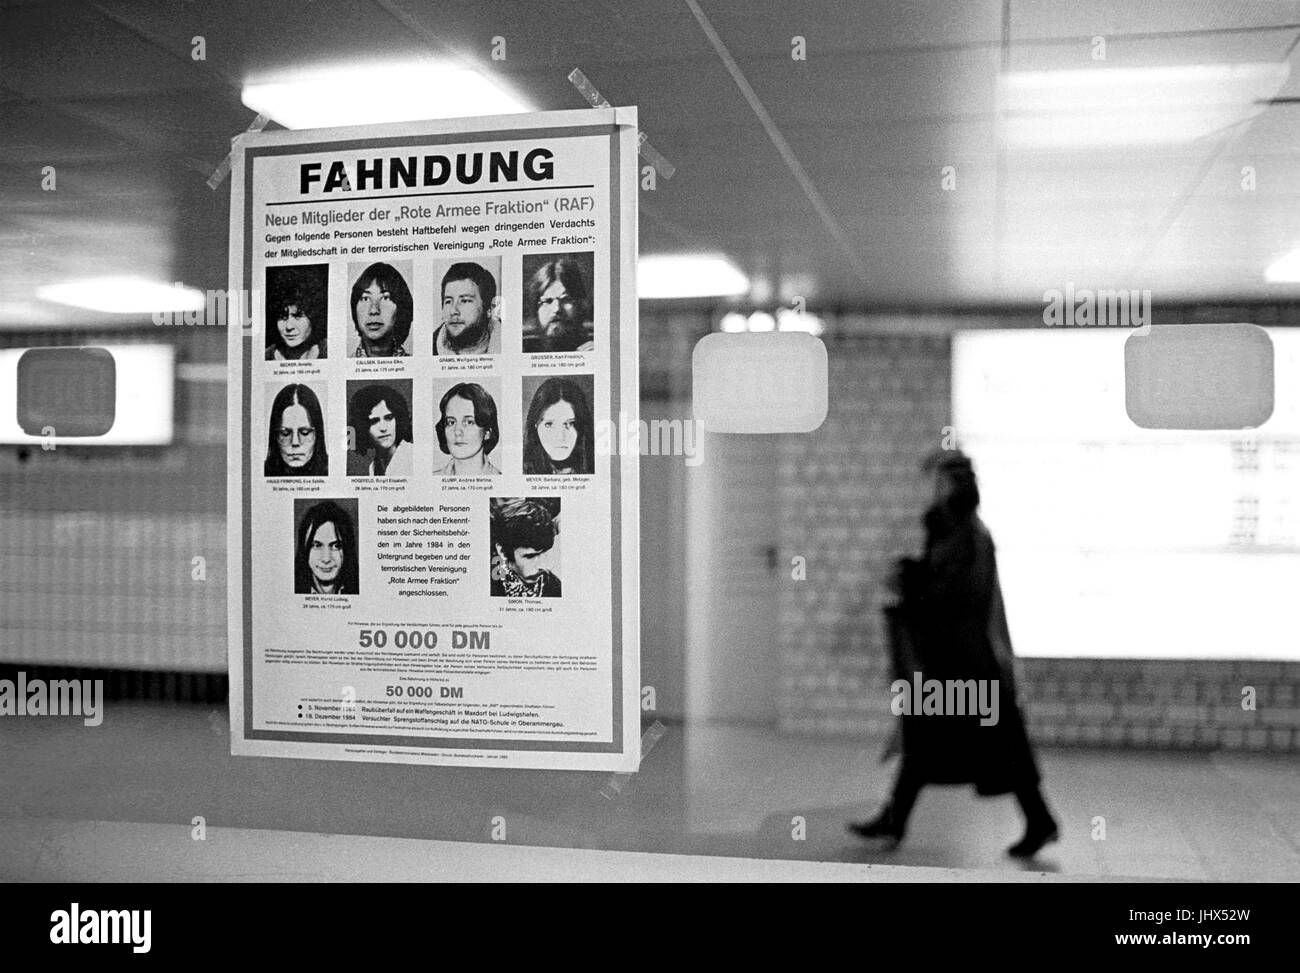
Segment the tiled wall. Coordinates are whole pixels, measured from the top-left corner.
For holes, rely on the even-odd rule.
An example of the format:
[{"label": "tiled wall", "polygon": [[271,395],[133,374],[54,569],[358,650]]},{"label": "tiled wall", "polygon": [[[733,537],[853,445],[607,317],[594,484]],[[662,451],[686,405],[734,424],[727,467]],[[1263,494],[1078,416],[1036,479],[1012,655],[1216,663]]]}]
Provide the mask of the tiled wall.
[{"label": "tiled wall", "polygon": [[173,341],[178,359],[175,444],[167,447],[137,448],[61,447],[50,452],[38,448],[0,447],[0,664],[89,667],[168,672],[219,672],[226,667],[225,384],[209,373],[224,362],[224,328],[159,329],[146,322],[135,328],[103,332],[64,331],[0,335],[0,347]]},{"label": "tiled wall", "polygon": [[[883,735],[891,724],[889,680],[880,610],[889,597],[884,587],[895,556],[920,547],[919,510],[925,503],[916,469],[925,455],[939,446],[950,408],[950,342],[948,338],[879,335],[836,341],[830,347],[831,412],[824,426],[812,435],[783,438],[780,471],[781,546],[786,557],[805,556],[807,580],[781,584],[779,724],[786,731],[838,735]],[[1043,744],[1300,751],[1300,663],[1062,659],[1021,659],[1021,690],[1032,735]],[[1242,709],[1243,687],[1255,688],[1255,710]]]}]

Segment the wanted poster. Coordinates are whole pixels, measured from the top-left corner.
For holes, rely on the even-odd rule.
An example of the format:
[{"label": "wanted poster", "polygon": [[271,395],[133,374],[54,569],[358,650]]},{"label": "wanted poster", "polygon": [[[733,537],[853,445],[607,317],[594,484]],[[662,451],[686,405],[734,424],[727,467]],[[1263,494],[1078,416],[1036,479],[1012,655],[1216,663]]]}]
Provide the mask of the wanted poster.
[{"label": "wanted poster", "polygon": [[634,771],[639,761],[638,478],[636,451],[616,455],[602,431],[637,415],[636,220],[636,110],[604,109],[326,130],[245,134],[236,139],[232,156],[231,287],[253,295],[250,321],[230,334],[229,488],[231,721],[234,754],[451,765]]}]

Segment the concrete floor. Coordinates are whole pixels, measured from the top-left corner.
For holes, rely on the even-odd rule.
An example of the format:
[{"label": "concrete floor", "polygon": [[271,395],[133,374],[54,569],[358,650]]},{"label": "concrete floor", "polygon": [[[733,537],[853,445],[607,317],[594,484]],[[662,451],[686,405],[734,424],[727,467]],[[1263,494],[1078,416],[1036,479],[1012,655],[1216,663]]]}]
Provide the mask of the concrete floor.
[{"label": "concrete floor", "polygon": [[[183,877],[338,878],[328,867],[351,846],[324,846],[314,838],[333,835],[394,839],[429,839],[492,844],[493,818],[504,819],[508,845],[868,865],[872,868],[825,874],[879,880],[952,881],[955,877],[1300,881],[1300,781],[1295,758],[1250,755],[1062,750],[1040,751],[1047,795],[1063,825],[1063,837],[1030,866],[1016,865],[1001,853],[1021,832],[1019,816],[1012,798],[977,799],[966,787],[924,791],[902,848],[888,855],[845,833],[844,823],[873,813],[888,790],[893,768],[877,763],[878,743],[782,736],[760,727],[669,727],[635,776],[615,782],[610,774],[430,768],[229,756],[225,709],[116,702],[96,729],[68,719],[8,718],[0,723],[0,877],[11,879],[112,876],[166,880]],[[231,858],[195,864],[191,834],[194,817],[202,817],[211,838],[240,836],[243,851]],[[504,876],[521,864],[494,854]],[[371,851],[357,859],[380,864],[388,859]],[[608,857],[585,856],[597,874]],[[554,867],[544,854],[530,868]],[[671,875],[673,858],[653,867]],[[374,863],[363,877],[385,877]],[[262,864],[250,872],[240,855]]]}]

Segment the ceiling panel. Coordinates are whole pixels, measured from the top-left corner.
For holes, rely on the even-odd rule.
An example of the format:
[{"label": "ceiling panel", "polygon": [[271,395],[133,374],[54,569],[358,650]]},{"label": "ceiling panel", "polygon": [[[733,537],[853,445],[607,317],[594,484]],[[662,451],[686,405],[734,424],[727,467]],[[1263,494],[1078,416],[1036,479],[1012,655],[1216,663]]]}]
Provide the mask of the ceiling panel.
[{"label": "ceiling panel", "polygon": [[[294,0],[282,3],[46,0],[1,3],[0,78],[0,310],[30,300],[37,285],[127,263],[150,267],[166,281],[181,271],[208,282],[223,279],[226,184],[211,194],[203,180],[254,115],[239,102],[240,83],[320,65],[458,54],[501,78],[543,110],[585,107],[566,75],[579,66],[612,103],[638,105],[644,131],[678,172],[643,196],[642,251],[720,248],[780,291],[782,281],[845,304],[1033,301],[1067,274],[1139,277],[1162,295],[1276,296],[1298,291],[1262,282],[1263,267],[1300,241],[1300,104],[1280,103],[1226,135],[1148,149],[1027,152],[1000,145],[995,82],[1004,54],[1014,68],[1043,70],[1293,60],[1300,29],[1300,3],[1011,0],[1010,49],[1002,52],[1002,0],[889,3],[700,0],[700,5],[849,241],[848,253],[819,216],[684,1],[546,0]],[[57,193],[39,190],[43,165],[58,169]],[[1107,62],[1092,62],[1090,37],[1107,36]],[[207,60],[190,59],[190,37],[205,37]],[[1240,189],[1241,166],[1255,166],[1256,190]],[[807,41],[807,61],[790,59],[791,37]],[[956,191],[940,188],[940,170],[957,167]],[[495,36],[506,39],[506,60],[488,58]],[[1294,71],[1281,94],[1300,97],[1300,71]]]},{"label": "ceiling panel", "polygon": [[1300,3],[1283,0],[1259,0],[1252,2],[1225,3],[1220,0],[1092,0],[1080,3],[1062,3],[1057,0],[1014,0],[1011,6],[1011,32],[1013,41],[1028,41],[1058,37],[1161,33],[1179,34],[1191,31],[1227,31],[1288,24],[1300,26]]},{"label": "ceiling panel", "polygon": [[4,87],[32,98],[46,101],[89,94],[161,95],[213,84],[210,74],[188,60],[169,54],[113,21],[90,4],[56,2],[7,10],[3,17]]}]

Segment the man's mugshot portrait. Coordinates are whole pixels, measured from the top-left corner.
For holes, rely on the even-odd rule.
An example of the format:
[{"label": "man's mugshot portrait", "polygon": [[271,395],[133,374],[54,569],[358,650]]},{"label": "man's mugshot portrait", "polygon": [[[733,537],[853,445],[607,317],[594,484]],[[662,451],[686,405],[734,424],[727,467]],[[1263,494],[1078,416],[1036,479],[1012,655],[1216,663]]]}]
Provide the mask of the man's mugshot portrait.
[{"label": "man's mugshot portrait", "polygon": [[441,322],[433,337],[433,354],[437,356],[480,355],[500,354],[501,348],[501,302],[499,294],[500,257],[494,257],[475,262],[463,261],[452,263],[438,279],[435,265],[435,279],[440,280],[436,303],[440,309]]},{"label": "man's mugshot portrait", "polygon": [[546,598],[561,596],[559,544],[560,497],[529,498],[492,498],[490,505],[491,570],[490,575],[490,594],[494,597]]},{"label": "man's mugshot portrait", "polygon": [[594,347],[592,289],[594,254],[590,252],[526,255],[522,262],[524,281],[522,343],[524,353],[587,351]]},{"label": "man's mugshot portrait", "polygon": [[357,501],[353,499],[315,501],[298,499],[294,501],[295,520],[294,589],[297,594],[328,594],[355,595],[359,593],[357,525]]}]

